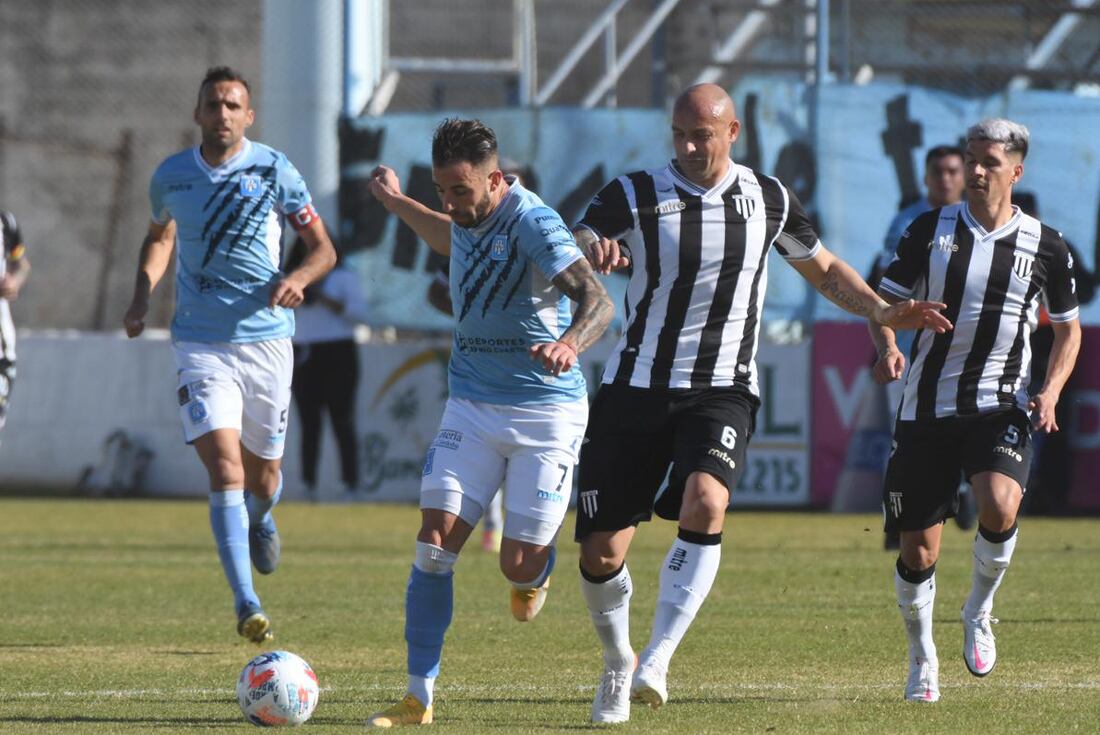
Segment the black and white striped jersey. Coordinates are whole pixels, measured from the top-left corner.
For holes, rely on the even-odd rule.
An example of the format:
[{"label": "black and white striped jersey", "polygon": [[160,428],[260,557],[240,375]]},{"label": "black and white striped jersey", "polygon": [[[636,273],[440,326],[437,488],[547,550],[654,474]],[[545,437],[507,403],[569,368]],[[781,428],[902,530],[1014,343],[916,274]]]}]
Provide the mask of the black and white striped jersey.
[{"label": "black and white striped jersey", "polygon": [[913,345],[899,416],[901,420],[923,420],[951,416],[970,416],[1002,408],[1019,407],[1026,410],[1030,355],[1030,334],[1036,326],[1041,301],[1045,301],[1052,322],[1068,322],[1079,317],[1072,255],[1058,232],[1016,209],[1009,223],[989,233],[971,216],[965,202],[930,211],[918,217],[902,236],[895,258],[888,266],[879,287],[880,292],[902,298],[928,299],[948,304],[944,313],[955,329],[942,334],[919,330]]},{"label": "black and white striped jersey", "polygon": [[[17,221],[12,213],[5,211],[0,211],[0,279],[6,274],[9,261],[20,260],[23,256],[23,240]],[[15,362],[15,329],[11,319],[9,306],[6,299],[0,297],[0,359]]]},{"label": "black and white striped jersey", "polygon": [[813,258],[822,245],[796,196],[778,180],[732,162],[725,177],[708,191],[681,174],[674,161],[662,168],[630,173],[608,183],[592,201],[580,224],[607,238],[625,241],[631,260],[631,274],[625,297],[624,332],[606,367],[603,381],[642,387],[682,389],[742,385],[759,396],[755,361],[767,276],[767,252],[773,244],[781,255],[791,261]]}]

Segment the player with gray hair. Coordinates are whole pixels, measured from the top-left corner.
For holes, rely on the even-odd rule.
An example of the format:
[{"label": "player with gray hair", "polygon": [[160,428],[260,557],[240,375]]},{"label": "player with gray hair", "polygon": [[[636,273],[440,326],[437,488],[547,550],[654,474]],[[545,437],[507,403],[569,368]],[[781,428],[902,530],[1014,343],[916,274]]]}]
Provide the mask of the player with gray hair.
[{"label": "player with gray hair", "polygon": [[1021,163],[1027,156],[1029,145],[1030,133],[1027,127],[1019,123],[1002,118],[987,118],[970,127],[967,132],[967,142],[974,141],[987,141],[993,143],[1001,143],[1005,154],[1019,153]]},{"label": "player with gray hair", "polygon": [[[979,510],[970,593],[962,609],[964,664],[978,678],[991,673],[997,661],[992,612],[994,596],[1012,559],[1017,540],[1017,517],[1030,470],[1033,431],[1058,432],[1055,409],[1074,366],[1081,339],[1073,258],[1060,233],[1012,205],[1012,187],[1022,178],[1030,134],[1023,125],[1004,119],[988,119],[969,128],[964,156],[967,201],[934,209],[918,217],[905,232],[879,286],[883,298],[894,301],[915,297],[941,300],[956,330],[938,335],[925,330],[917,334],[896,425],[883,496],[887,531],[900,531],[900,549],[894,579],[897,602],[907,632],[909,673],[904,695],[909,701],[934,702],[940,698],[937,651],[932,635],[932,616],[936,593],[935,572],[944,520],[956,513],[958,476],[963,471],[971,485]],[[1028,394],[1030,357],[1029,336],[1035,327],[1041,302],[1047,306],[1055,335],[1045,378],[1036,393]],[[872,335],[882,357],[875,373],[885,370],[894,381],[903,375],[904,358],[896,353],[893,329],[873,324]]]}]

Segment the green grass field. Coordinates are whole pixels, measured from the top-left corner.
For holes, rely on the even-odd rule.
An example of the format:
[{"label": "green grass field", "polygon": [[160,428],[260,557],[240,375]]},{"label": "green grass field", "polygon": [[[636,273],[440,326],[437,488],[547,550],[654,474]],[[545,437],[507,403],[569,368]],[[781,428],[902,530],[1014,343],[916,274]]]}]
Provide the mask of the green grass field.
[{"label": "green grass field", "polygon": [[[672,665],[669,706],[656,713],[636,707],[623,733],[1055,733],[1100,731],[1100,615],[1100,520],[1024,520],[1017,556],[997,601],[999,668],[983,681],[969,676],[962,663],[958,610],[969,586],[970,535],[948,528],[940,567],[936,619],[943,700],[934,706],[906,705],[901,697],[905,673],[904,636],[892,595],[893,555],[882,551],[877,517],[788,514],[735,514],[728,519],[722,569],[713,591]],[[213,550],[205,504],[198,502],[0,501],[0,733],[155,733],[247,731],[233,692],[235,677],[256,649],[235,636],[231,599]],[[284,541],[283,563],[276,574],[257,583],[277,630],[276,646],[299,653],[315,667],[322,685],[321,700],[307,733],[361,732],[366,715],[404,693],[403,596],[418,516],[414,508],[398,506],[314,506],[286,503],[277,513]],[[494,558],[471,546],[457,565],[455,618],[445,648],[433,733],[544,733],[594,729],[586,720],[600,665],[598,649],[577,585],[575,546],[565,541],[547,607],[533,624],[515,624],[507,610],[508,591]],[[659,565],[675,530],[670,524],[644,525],[629,558],[635,582],[633,641],[639,649],[648,637]]]}]

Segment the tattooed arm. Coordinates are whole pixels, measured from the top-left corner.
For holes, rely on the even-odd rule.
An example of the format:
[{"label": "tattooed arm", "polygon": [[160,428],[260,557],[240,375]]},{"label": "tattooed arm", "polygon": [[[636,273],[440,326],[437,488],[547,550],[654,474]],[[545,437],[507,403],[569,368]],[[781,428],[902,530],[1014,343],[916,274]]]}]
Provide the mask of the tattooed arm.
[{"label": "tattooed arm", "polygon": [[814,257],[799,261],[790,261],[792,266],[823,295],[838,306],[853,314],[893,329],[927,328],[941,333],[952,328],[951,324],[940,312],[947,305],[937,302],[907,300],[891,305],[878,296],[850,266],[822,246]]},{"label": "tattooed arm", "polygon": [[569,371],[577,361],[578,354],[592,345],[603,333],[609,325],[614,313],[614,306],[604,287],[597,278],[588,261],[580,258],[551,280],[557,288],[577,304],[571,325],[556,342],[536,344],[530,348],[531,358],[540,361],[546,369],[556,375]]}]

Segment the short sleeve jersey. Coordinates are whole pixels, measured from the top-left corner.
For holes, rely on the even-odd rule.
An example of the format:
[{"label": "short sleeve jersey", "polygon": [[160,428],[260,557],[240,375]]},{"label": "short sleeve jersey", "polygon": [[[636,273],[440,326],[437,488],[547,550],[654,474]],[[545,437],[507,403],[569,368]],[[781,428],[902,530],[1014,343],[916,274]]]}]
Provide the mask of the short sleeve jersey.
[{"label": "short sleeve jersey", "polygon": [[268,308],[270,293],[280,277],[282,226],[287,219],[297,228],[307,227],[317,219],[305,181],[285,155],[267,146],[246,139],[239,154],[215,168],[206,163],[197,146],[171,156],[162,163],[151,179],[150,194],[153,221],[163,225],[174,219],[177,225],[176,278],[176,309],[171,332],[176,340],[207,342],[252,342],[292,336],[294,329],[293,311],[280,307]]},{"label": "short sleeve jersey", "polygon": [[556,377],[531,358],[528,350],[535,344],[556,341],[572,323],[569,299],[553,285],[552,279],[583,256],[569,229],[558,214],[509,176],[509,191],[486,220],[474,228],[451,226],[450,288],[455,320],[454,344],[448,370],[451,396],[489,403],[516,405],[544,404],[578,399],[586,395],[585,381],[579,365]]},{"label": "short sleeve jersey", "polygon": [[903,420],[923,420],[953,416],[975,415],[1000,408],[1026,408],[1030,355],[1029,335],[1036,327],[1040,302],[1045,302],[1052,322],[1069,322],[1079,317],[1072,256],[1060,233],[1017,209],[1009,221],[993,232],[987,232],[963,203],[932,210],[918,217],[901,236],[896,255],[885,272],[878,290],[901,299],[927,299],[947,304],[944,315],[955,327],[942,335],[924,329],[916,335],[899,416]]}]

